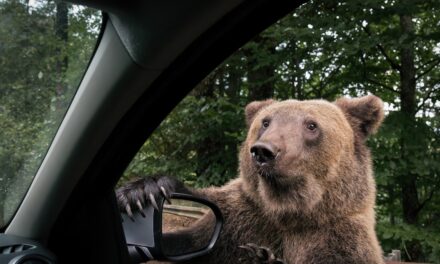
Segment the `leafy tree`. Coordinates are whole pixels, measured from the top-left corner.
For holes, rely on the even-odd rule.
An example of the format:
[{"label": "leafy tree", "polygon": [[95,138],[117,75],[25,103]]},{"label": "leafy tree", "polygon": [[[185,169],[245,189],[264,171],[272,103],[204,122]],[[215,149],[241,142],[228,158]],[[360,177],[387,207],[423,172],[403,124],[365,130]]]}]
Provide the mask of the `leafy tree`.
[{"label": "leafy tree", "polygon": [[[99,14],[88,9],[73,7],[65,3],[49,1],[36,1],[32,4],[26,1],[10,0],[2,0],[0,4],[0,161],[0,227],[5,223],[14,212],[30,184],[46,152],[72,98],[87,65],[96,41],[100,20]],[[74,58],[68,63],[68,58]]]}]

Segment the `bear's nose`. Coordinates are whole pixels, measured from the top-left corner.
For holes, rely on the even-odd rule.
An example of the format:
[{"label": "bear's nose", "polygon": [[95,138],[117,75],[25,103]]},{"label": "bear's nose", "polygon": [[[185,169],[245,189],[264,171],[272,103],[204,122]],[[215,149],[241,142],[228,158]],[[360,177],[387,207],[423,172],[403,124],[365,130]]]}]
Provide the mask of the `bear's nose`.
[{"label": "bear's nose", "polygon": [[276,156],[276,152],[275,147],[270,144],[261,142],[257,142],[251,147],[250,151],[254,160],[260,165],[267,163],[274,160]]}]

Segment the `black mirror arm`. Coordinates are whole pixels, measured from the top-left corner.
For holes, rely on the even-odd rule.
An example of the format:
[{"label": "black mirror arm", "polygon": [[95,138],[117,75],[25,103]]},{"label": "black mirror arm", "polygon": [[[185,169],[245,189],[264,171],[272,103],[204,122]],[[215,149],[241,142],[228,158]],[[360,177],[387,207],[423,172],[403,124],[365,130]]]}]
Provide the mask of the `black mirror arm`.
[{"label": "black mirror arm", "polygon": [[147,247],[138,246],[132,245],[128,245],[128,250],[131,263],[136,264],[148,261],[149,260],[153,260],[154,258],[149,251]]},{"label": "black mirror arm", "polygon": [[[204,255],[210,252],[218,239],[223,223],[223,217],[219,208],[213,203],[202,198],[192,196],[187,194],[173,193],[170,198],[178,198],[197,202],[209,206],[215,217],[215,227],[213,235],[208,245],[202,249],[198,251],[186,254],[173,256],[168,256],[164,255],[162,241],[162,214],[164,199],[158,202],[158,206],[159,210],[155,210],[152,206],[146,206],[141,213],[137,212],[131,217],[124,213],[121,214],[125,236],[130,258],[132,263],[139,263],[154,259],[158,260],[181,261]],[[179,238],[181,243],[182,239],[188,242],[186,245],[197,243],[197,238],[191,232],[174,234],[170,233],[165,234],[166,237],[171,238],[175,236]]]},{"label": "black mirror arm", "polygon": [[[171,256],[167,256],[163,255],[164,250],[161,244],[162,239],[157,240],[158,244],[157,246],[160,250],[157,256],[159,260],[165,260],[177,262],[195,258],[201,256],[208,254],[212,250],[220,235],[221,230],[223,225],[223,216],[220,210],[216,204],[212,202],[201,197],[195,196],[189,194],[179,193],[173,193],[170,198],[182,199],[197,202],[205,205],[209,207],[212,211],[214,215],[215,225],[214,231],[209,244],[202,249],[195,252],[185,254],[181,255]],[[175,234],[169,233],[165,235],[170,236],[174,235],[180,239],[184,238],[186,240],[192,239],[192,242],[187,244],[187,247],[189,247],[198,241],[196,234],[200,234],[200,232],[204,232],[202,228],[198,232],[194,230],[188,230],[188,233],[182,232]]]},{"label": "black mirror arm", "polygon": [[128,216],[125,212],[121,214],[125,237],[131,263],[139,263],[154,259],[153,255],[148,248],[153,248],[155,244],[155,233],[160,227],[159,223],[161,219],[161,213],[156,210],[151,206],[148,206],[143,209],[142,213],[138,212],[134,213],[132,217]]}]

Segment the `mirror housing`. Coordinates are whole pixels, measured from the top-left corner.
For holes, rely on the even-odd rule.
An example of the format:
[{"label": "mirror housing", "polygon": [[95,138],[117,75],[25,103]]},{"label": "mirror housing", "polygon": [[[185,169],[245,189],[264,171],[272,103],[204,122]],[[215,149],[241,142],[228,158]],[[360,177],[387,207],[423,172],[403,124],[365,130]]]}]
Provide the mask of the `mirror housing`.
[{"label": "mirror housing", "polygon": [[[171,193],[171,199],[176,199],[194,202],[205,206],[210,209],[210,217],[213,221],[212,234],[210,238],[192,249],[178,249],[183,251],[166,249],[166,244],[170,244],[171,248],[175,244],[186,245],[192,242],[197,243],[196,239],[197,235],[189,237],[188,232],[171,232],[163,230],[163,213],[167,210],[166,200],[162,197],[157,203],[159,210],[155,210],[151,205],[146,206],[142,211],[138,211],[131,217],[125,213],[121,213],[123,227],[130,257],[132,263],[138,263],[150,260],[181,261],[187,260],[204,255],[210,252],[218,239],[223,223],[223,217],[219,208],[213,203],[205,199],[186,194],[178,193]],[[195,221],[191,227],[193,230],[192,234],[197,231],[199,222]],[[171,243],[172,242],[180,239],[186,243]],[[201,229],[199,233],[205,231]],[[170,255],[170,251],[175,251],[171,254]]]}]

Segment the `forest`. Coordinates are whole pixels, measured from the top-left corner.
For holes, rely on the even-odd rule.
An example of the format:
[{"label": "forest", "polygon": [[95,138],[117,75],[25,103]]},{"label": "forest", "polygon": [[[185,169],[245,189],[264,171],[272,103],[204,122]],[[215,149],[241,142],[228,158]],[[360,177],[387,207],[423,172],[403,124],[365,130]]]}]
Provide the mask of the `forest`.
[{"label": "forest", "polygon": [[76,91],[85,71],[95,47],[102,19],[100,12],[60,2],[42,0],[36,1],[0,0],[0,189],[0,228],[4,225],[15,212],[39,167]]},{"label": "forest", "polygon": [[[246,133],[243,109],[248,102],[267,98],[284,99],[292,98],[301,100],[319,98],[330,100],[343,96],[354,97],[372,93],[385,101],[386,119],[379,132],[367,141],[374,158],[374,168],[377,186],[377,203],[376,207],[377,233],[385,253],[399,248],[403,259],[416,262],[440,263],[440,131],[439,127],[440,95],[440,0],[312,0],[301,6],[259,34],[229,57],[194,88],[144,144],[124,173],[121,184],[135,177],[162,173],[176,176],[190,186],[199,187],[222,185],[237,175],[238,151]],[[43,1],[30,13],[28,1],[2,0],[0,4],[0,151],[0,200],[9,183],[30,172],[26,164],[39,164],[41,160],[32,154],[39,137],[49,137],[47,118],[40,113],[56,113],[61,96],[59,89],[75,90],[83,70],[78,65],[87,61],[83,47],[94,45],[92,40],[98,34],[97,25],[100,21],[96,12],[77,9],[65,4],[65,35],[44,33],[47,27],[56,27],[60,10],[57,2]],[[13,25],[25,31],[33,19],[41,22],[32,26],[40,31],[31,36],[39,40],[30,51],[18,48],[23,42],[16,42],[16,31],[6,30]],[[27,90],[23,89],[36,75],[40,86],[46,88]],[[3,15],[8,8],[16,8],[19,15],[8,17]],[[21,105],[32,108],[24,115],[19,114]],[[15,59],[21,56],[28,56],[26,61],[20,62]],[[39,79],[40,75],[46,76],[47,71],[55,74]],[[42,38],[37,35],[46,34],[51,37]],[[17,46],[9,48],[5,43]],[[66,47],[65,42],[74,43]]]}]

